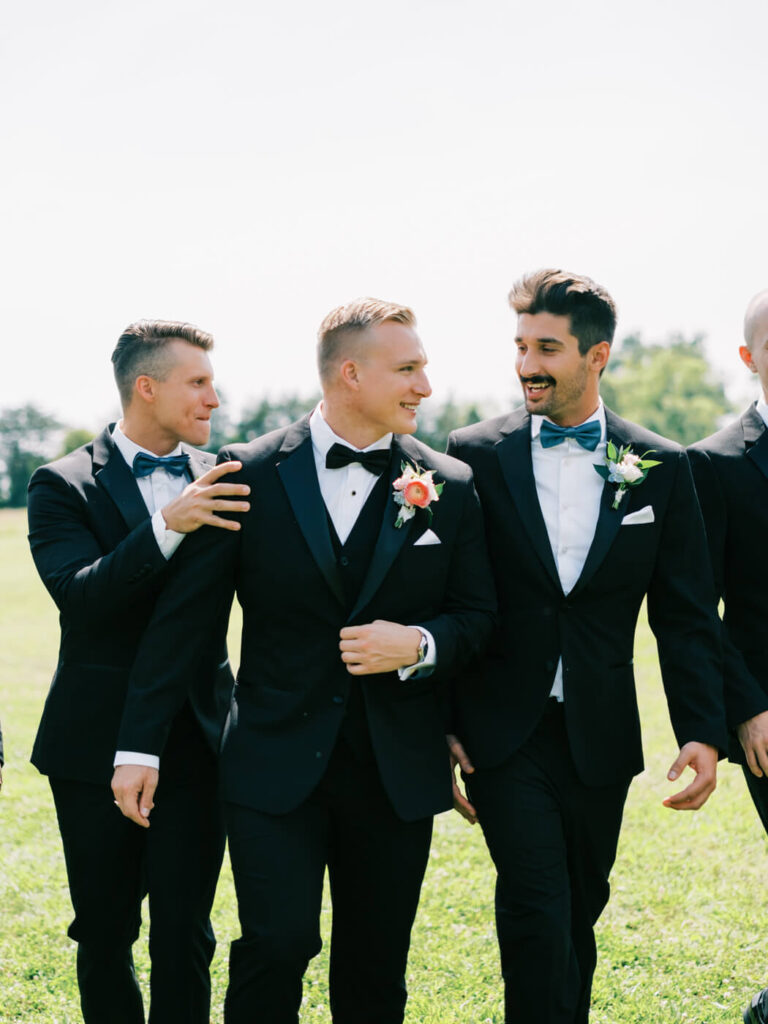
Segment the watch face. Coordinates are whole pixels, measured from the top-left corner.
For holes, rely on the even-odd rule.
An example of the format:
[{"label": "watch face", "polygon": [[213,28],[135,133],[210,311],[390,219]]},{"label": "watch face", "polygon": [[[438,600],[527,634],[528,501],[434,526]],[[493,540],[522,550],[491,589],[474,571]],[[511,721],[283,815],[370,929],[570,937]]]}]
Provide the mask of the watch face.
[{"label": "watch face", "polygon": [[426,636],[422,634],[418,649],[418,661],[422,662],[426,657],[428,642]]}]

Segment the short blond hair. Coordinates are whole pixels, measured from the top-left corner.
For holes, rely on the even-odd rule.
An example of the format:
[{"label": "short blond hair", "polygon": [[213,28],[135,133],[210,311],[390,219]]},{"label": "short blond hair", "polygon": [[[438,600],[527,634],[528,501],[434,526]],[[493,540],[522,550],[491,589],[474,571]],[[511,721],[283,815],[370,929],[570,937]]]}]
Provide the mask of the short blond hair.
[{"label": "short blond hair", "polygon": [[415,313],[407,306],[368,297],[356,299],[331,311],[323,320],[318,331],[317,359],[320,378],[325,383],[330,377],[332,369],[339,360],[343,344],[351,335],[361,333],[384,322],[394,322],[413,327],[416,323]]},{"label": "short blond hair", "polygon": [[112,354],[113,370],[123,408],[127,408],[130,403],[135,382],[138,376],[147,375],[159,380],[165,380],[174,362],[170,343],[179,340],[208,352],[213,348],[214,340],[212,335],[187,322],[143,319],[130,324],[121,335]]}]

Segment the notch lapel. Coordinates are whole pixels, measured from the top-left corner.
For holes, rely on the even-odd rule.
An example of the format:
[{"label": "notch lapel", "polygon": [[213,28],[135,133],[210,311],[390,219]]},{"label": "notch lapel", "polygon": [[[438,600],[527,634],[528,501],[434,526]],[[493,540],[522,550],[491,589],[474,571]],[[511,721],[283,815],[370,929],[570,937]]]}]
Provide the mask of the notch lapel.
[{"label": "notch lapel", "polygon": [[[605,480],[603,486],[598,517],[594,536],[581,573],[571,592],[572,595],[583,588],[591,578],[607,554],[619,531],[623,517],[627,514],[633,498],[633,490],[630,488],[617,509],[612,508],[616,485]],[[606,441],[612,441],[618,447],[632,443],[627,434],[625,422],[606,408]]]},{"label": "notch lapel", "polygon": [[[357,600],[349,617],[350,621],[355,618],[376,593],[411,533],[415,517],[399,528],[394,526],[397,515],[397,509],[393,501],[388,498],[372,558]],[[397,435],[393,439],[388,484],[390,497],[392,492],[392,484],[401,474],[401,461],[405,459],[415,465],[419,464],[420,456],[416,445],[406,436]]]},{"label": "notch lapel", "polygon": [[133,530],[150,517],[149,513],[132,471],[112,440],[110,426],[93,441],[93,461],[94,479],[109,495],[129,529]]},{"label": "notch lapel", "polygon": [[560,579],[537,494],[531,456],[530,416],[522,410],[512,414],[504,429],[505,436],[495,445],[505,482],[524,527],[531,539],[533,547],[541,561],[544,568],[557,587],[561,589]]},{"label": "notch lapel", "polygon": [[277,464],[277,470],[300,529],[315,561],[328,586],[339,601],[344,605],[344,595],[327,524],[327,512],[319,486],[307,416],[292,427],[287,434],[280,452],[280,460]]},{"label": "notch lapel", "polygon": [[764,476],[768,477],[768,431],[761,417],[753,404],[744,414],[742,418],[746,454]]},{"label": "notch lapel", "polygon": [[215,462],[215,456],[213,462],[209,463],[204,457],[203,453],[194,448],[182,444],[182,451],[189,456],[189,472],[193,480],[198,479],[214,466]]}]

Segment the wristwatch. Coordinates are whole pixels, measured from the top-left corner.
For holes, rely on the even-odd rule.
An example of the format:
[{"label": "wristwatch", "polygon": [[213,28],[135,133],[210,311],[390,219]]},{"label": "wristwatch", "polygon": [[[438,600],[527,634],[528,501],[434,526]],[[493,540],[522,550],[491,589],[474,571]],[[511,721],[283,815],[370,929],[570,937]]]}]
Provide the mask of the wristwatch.
[{"label": "wristwatch", "polygon": [[421,633],[421,637],[418,648],[416,664],[421,664],[426,658],[428,651],[428,639],[426,635],[422,630]]}]

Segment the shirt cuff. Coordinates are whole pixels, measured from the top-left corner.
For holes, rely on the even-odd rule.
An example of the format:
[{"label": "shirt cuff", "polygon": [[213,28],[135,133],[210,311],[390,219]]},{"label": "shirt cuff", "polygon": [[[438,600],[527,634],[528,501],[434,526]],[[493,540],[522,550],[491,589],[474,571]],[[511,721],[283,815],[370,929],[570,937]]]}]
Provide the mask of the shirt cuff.
[{"label": "shirt cuff", "polygon": [[160,551],[168,561],[179,546],[185,535],[169,529],[162,514],[162,510],[158,509],[152,516],[151,520],[153,532]]},{"label": "shirt cuff", "polygon": [[149,767],[159,771],[160,761],[158,755],[153,755],[129,751],[117,751],[114,758],[113,767],[125,765]]},{"label": "shirt cuff", "polygon": [[432,672],[437,663],[436,650],[436,645],[432,634],[427,630],[419,625],[412,628],[417,628],[426,640],[426,649],[425,656],[421,661],[409,666],[403,667],[398,670],[398,676],[401,681],[405,681],[413,678],[425,678],[432,674]]}]

